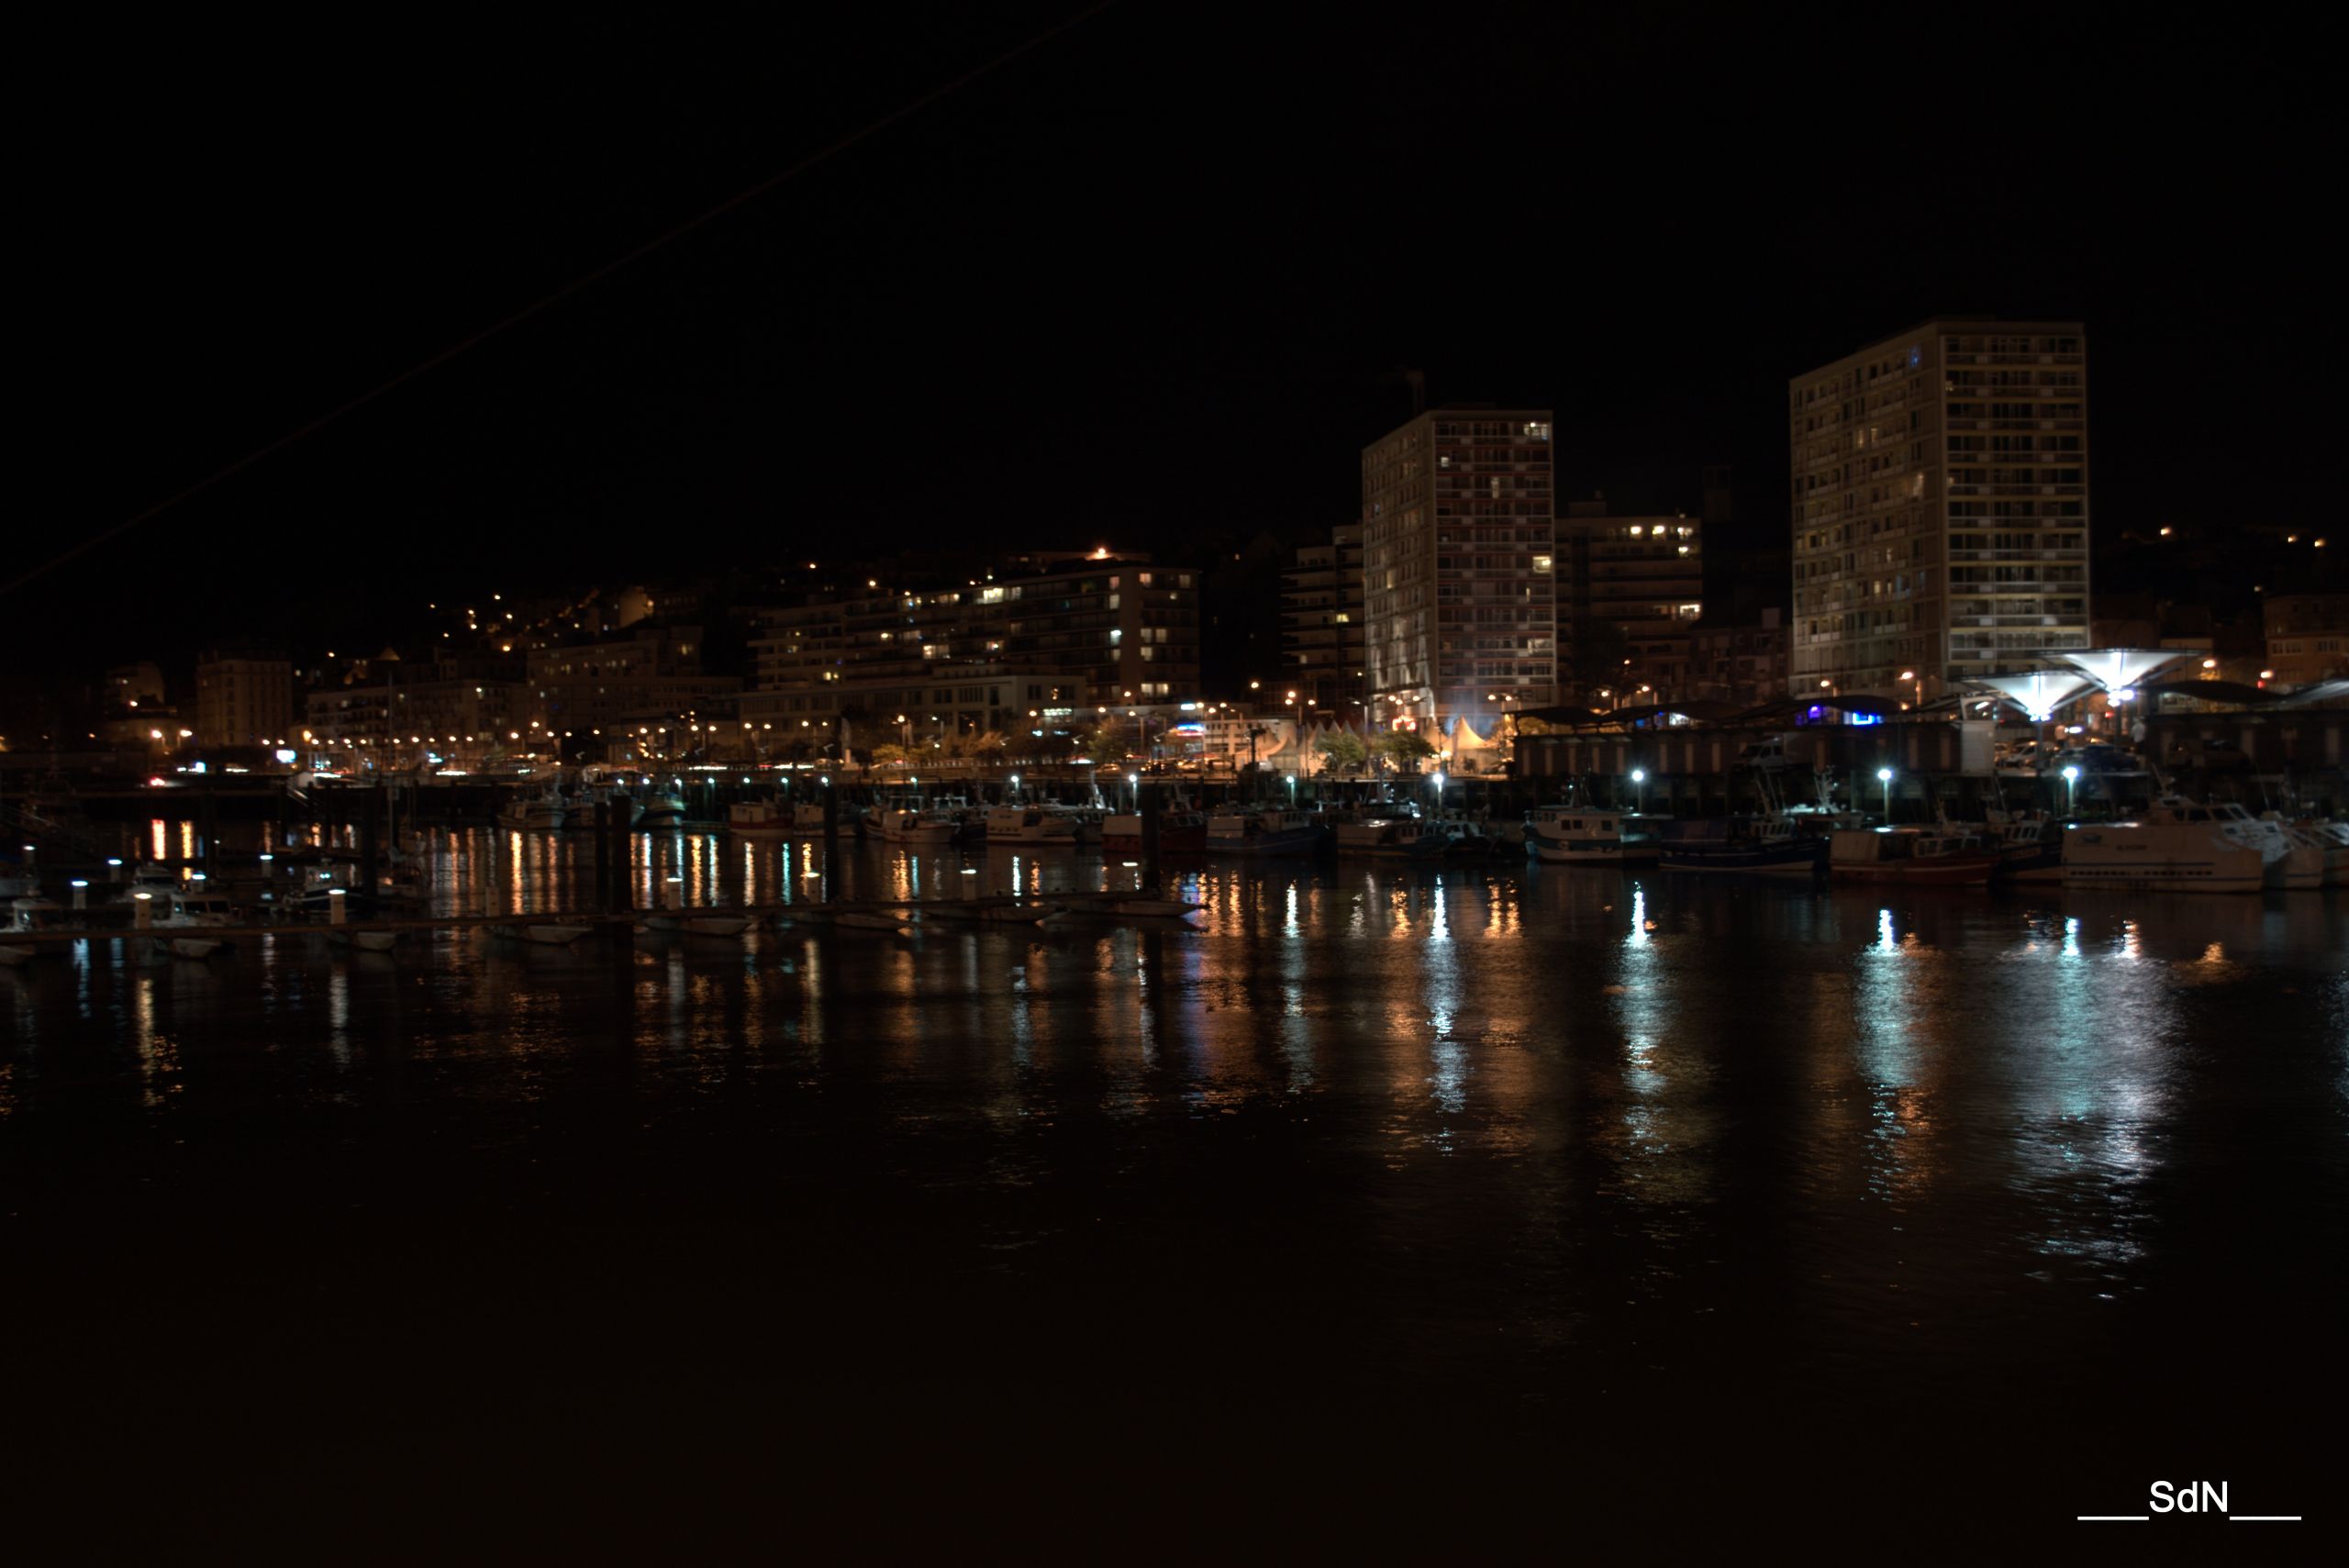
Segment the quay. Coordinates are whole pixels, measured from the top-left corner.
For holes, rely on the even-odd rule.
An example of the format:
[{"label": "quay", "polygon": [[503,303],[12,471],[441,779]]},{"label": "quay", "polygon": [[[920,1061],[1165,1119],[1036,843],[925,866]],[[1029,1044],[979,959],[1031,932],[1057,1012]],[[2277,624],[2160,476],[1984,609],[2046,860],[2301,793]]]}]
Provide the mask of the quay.
[{"label": "quay", "polygon": [[632,940],[648,917],[741,916],[763,922],[780,916],[804,915],[823,922],[841,915],[901,913],[918,917],[925,911],[1034,907],[1040,915],[1074,906],[1112,906],[1119,903],[1153,896],[1139,889],[981,895],[969,897],[892,897],[831,901],[812,900],[655,907],[632,911],[527,910],[503,913],[351,918],[338,921],[295,920],[219,926],[141,926],[128,918],[83,927],[0,933],[0,946],[39,950],[128,938],[189,936],[228,942],[304,937],[426,931],[455,933],[496,927],[540,925],[576,926],[623,943]]}]

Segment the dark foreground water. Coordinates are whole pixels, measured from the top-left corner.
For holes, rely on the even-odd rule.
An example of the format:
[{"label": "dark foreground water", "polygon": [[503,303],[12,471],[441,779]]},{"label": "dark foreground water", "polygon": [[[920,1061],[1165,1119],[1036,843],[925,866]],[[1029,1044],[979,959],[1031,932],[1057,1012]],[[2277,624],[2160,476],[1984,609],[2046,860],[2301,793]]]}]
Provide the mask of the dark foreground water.
[{"label": "dark foreground water", "polygon": [[[2152,1481],[2226,1480],[2232,1509],[2338,1528],[2349,1160],[2349,901],[1794,891],[1553,869],[1209,866],[1184,883],[1211,906],[1199,932],[934,930],[912,940],[808,930],[562,952],[448,937],[384,958],[293,939],[207,962],[124,961],[113,946],[0,973],[0,1182],[15,1526],[232,1556],[702,1555],[719,1547],[1083,1546],[1119,1556],[1187,1540],[1249,1556],[1368,1534],[1462,1553],[1530,1527],[1558,1551],[1602,1540],[1838,1541],[1915,1553],[1973,1537],[2069,1549],[2081,1514],[2143,1512]],[[904,856],[872,847],[831,867],[836,892],[1130,878],[1097,857]],[[441,841],[444,907],[538,902],[568,886],[570,851],[482,834]],[[703,899],[814,892],[823,856],[677,839],[654,847]]]}]

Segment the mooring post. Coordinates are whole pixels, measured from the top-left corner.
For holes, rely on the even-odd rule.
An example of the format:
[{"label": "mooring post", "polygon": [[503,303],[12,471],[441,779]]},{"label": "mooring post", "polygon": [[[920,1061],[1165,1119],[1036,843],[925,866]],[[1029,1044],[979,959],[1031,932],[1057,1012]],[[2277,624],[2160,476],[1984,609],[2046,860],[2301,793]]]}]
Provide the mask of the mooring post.
[{"label": "mooring post", "polygon": [[1161,840],[1162,787],[1152,783],[1141,786],[1141,810],[1142,850],[1142,879],[1145,889],[1154,895],[1161,888]]},{"label": "mooring post", "polygon": [[609,808],[607,802],[597,800],[592,805],[593,823],[591,836],[593,861],[592,887],[596,907],[599,913],[610,913],[612,878],[610,870]]},{"label": "mooring post", "polygon": [[380,819],[383,788],[379,784],[368,789],[360,821],[361,845],[360,886],[372,900],[379,884]]},{"label": "mooring post", "polygon": [[611,867],[611,906],[615,912],[626,914],[632,910],[632,864],[633,840],[629,809],[615,805],[612,809],[610,829],[612,836],[609,856]]}]

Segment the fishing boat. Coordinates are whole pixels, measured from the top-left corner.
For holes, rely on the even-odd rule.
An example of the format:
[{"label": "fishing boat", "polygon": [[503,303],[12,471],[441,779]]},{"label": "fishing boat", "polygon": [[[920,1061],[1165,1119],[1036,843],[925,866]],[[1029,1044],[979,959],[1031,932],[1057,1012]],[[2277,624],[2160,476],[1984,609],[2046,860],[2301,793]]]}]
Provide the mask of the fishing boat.
[{"label": "fishing boat", "polygon": [[1938,885],[1987,885],[2002,861],[1999,851],[1980,836],[1943,828],[1903,827],[1833,830],[1829,837],[1829,873],[1831,880]]},{"label": "fishing boat", "polygon": [[2324,886],[2349,885],[2349,825],[2328,819],[2300,818],[2291,824],[2294,828],[2316,840],[2324,849]]},{"label": "fishing boat", "polygon": [[670,831],[682,828],[685,819],[686,806],[682,795],[675,789],[653,788],[641,797],[635,826],[645,831]]},{"label": "fishing boat", "polygon": [[751,840],[780,839],[792,836],[796,828],[792,809],[774,800],[756,800],[733,803],[728,806],[727,830],[731,836]]},{"label": "fishing boat", "polygon": [[232,907],[227,896],[205,891],[173,891],[168,895],[163,907],[150,921],[150,947],[158,953],[184,959],[199,960],[208,958],[228,944],[225,937],[208,937],[198,933],[231,926],[236,922]]},{"label": "fishing boat", "polygon": [[942,846],[952,842],[959,826],[952,817],[912,807],[889,807],[879,810],[877,828],[880,836],[886,841],[918,846]]},{"label": "fishing boat", "polygon": [[1041,808],[1045,814],[1065,820],[1074,828],[1075,843],[1083,844],[1101,843],[1104,838],[1105,814],[1093,807],[1047,805]]},{"label": "fishing boat", "polygon": [[[28,889],[27,895],[12,900],[7,929],[13,933],[30,934],[60,929],[64,924],[61,906]],[[45,952],[62,955],[67,950],[62,944],[0,943],[0,962],[15,965],[25,963]]]},{"label": "fishing boat", "polygon": [[568,810],[562,797],[550,791],[532,795],[520,795],[510,798],[495,814],[500,828],[519,831],[560,831],[564,826]]},{"label": "fishing boat", "polygon": [[567,830],[588,830],[596,827],[596,808],[599,805],[606,806],[607,820],[619,820],[633,828],[640,818],[642,803],[622,790],[607,784],[586,784],[563,800],[566,813],[562,826]]},{"label": "fishing boat", "polygon": [[1032,806],[1008,806],[990,808],[984,815],[984,839],[987,847],[1014,846],[1037,847],[1074,847],[1079,841],[1079,823],[1068,815]]},{"label": "fishing boat", "polygon": [[2063,885],[2067,889],[2111,888],[2131,891],[2250,893],[2282,884],[2285,848],[2281,841],[2241,832],[2240,824],[2204,806],[2165,796],[2134,819],[2107,824],[2075,825],[2065,833],[2063,849]]},{"label": "fishing boat", "polygon": [[2339,884],[2344,872],[2349,870],[2349,849],[2344,849],[2306,825],[2285,819],[2279,812],[2268,811],[2255,818],[2271,835],[2280,838],[2287,847],[2283,885],[2291,890],[2310,890]]},{"label": "fishing boat", "polygon": [[1374,806],[1330,816],[1324,824],[1339,854],[1375,854],[1382,852],[1382,842],[1390,841],[1396,825],[1415,820],[1417,815],[1408,805],[1395,804]]},{"label": "fishing boat", "polygon": [[1264,857],[1306,856],[1315,853],[1328,840],[1330,830],[1313,822],[1305,813],[1292,809],[1252,810],[1228,808],[1210,814],[1207,825],[1207,848],[1209,852]]},{"label": "fishing boat", "polygon": [[1673,820],[1659,840],[1658,864],[1667,870],[1798,879],[1815,877],[1825,862],[1828,842],[1788,816],[1775,814],[1765,817]]},{"label": "fishing boat", "polygon": [[843,911],[833,916],[831,924],[844,929],[882,932],[902,936],[913,935],[911,929],[900,917],[854,911]]},{"label": "fishing boat", "polygon": [[1378,833],[1365,848],[1358,845],[1355,851],[1379,858],[1419,860],[1440,859],[1454,847],[1455,836],[1449,823],[1414,817],[1398,817],[1380,821]]},{"label": "fishing boat", "polygon": [[2016,883],[2061,883],[2063,836],[2060,824],[2042,816],[2015,817],[1995,810],[1990,815],[1989,825],[2000,860],[1997,878]]},{"label": "fishing boat", "polygon": [[1536,858],[1544,863],[1639,867],[1656,863],[1660,851],[1658,829],[1662,820],[1609,808],[1558,805],[1539,807],[1526,818],[1525,834]]},{"label": "fishing boat", "polygon": [[[1197,810],[1180,808],[1163,812],[1159,818],[1160,850],[1163,854],[1204,853],[1207,835],[1206,817]],[[1105,854],[1114,851],[1125,854],[1140,854],[1142,838],[1142,817],[1139,813],[1111,815],[1103,818],[1102,841]]]}]

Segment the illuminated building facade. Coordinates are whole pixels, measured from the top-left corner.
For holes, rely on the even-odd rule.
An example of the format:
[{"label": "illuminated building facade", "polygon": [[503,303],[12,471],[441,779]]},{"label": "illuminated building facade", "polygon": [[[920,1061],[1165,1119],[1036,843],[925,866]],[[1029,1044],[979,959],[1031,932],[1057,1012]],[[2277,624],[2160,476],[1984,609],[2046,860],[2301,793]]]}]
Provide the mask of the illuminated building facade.
[{"label": "illuminated building facade", "polygon": [[1565,604],[1559,614],[1562,654],[1575,676],[1574,700],[1599,706],[1691,696],[1691,645],[1695,626],[1702,614],[1702,526],[1687,516],[1609,517],[1602,501],[1572,503],[1557,526],[1558,573]]},{"label": "illuminated building facade", "polygon": [[1950,682],[2036,665],[2053,654],[2089,648],[2088,469],[2085,335],[2079,323],[1950,319],[1931,321],[1789,382],[1793,565],[1790,693],[1844,692],[1894,695],[1913,671],[1929,698]]},{"label": "illuminated building facade", "polygon": [[1363,527],[1358,523],[1334,528],[1330,543],[1301,546],[1283,583],[1283,628],[1287,684],[1297,692],[1301,711],[1338,721],[1360,721],[1367,703],[1367,653],[1364,634]]},{"label": "illuminated building facade", "polygon": [[204,745],[217,747],[275,746],[295,730],[292,662],[282,654],[214,651],[206,653],[195,666],[197,735]]},{"label": "illuminated building facade", "polygon": [[1554,702],[1557,678],[1557,614],[1552,414],[1547,410],[1502,410],[1460,407],[1428,411],[1364,449],[1362,457],[1366,678],[1375,722],[1445,728],[1464,715],[1480,732],[1497,725],[1504,713]]},{"label": "illuminated building facade", "polygon": [[[1199,679],[1199,579],[1197,570],[1103,552],[1014,574],[1021,562],[1007,561],[1007,571],[954,585],[918,589],[886,586],[875,576],[863,593],[830,595],[768,613],[762,635],[753,640],[754,686],[743,701],[763,721],[829,718],[846,711],[895,707],[896,694],[973,688],[978,695],[951,704],[968,725],[983,717],[1025,720],[1029,707],[1072,707],[1081,703],[1159,704],[1195,698]],[[926,712],[939,704],[926,698],[909,704]]]}]

